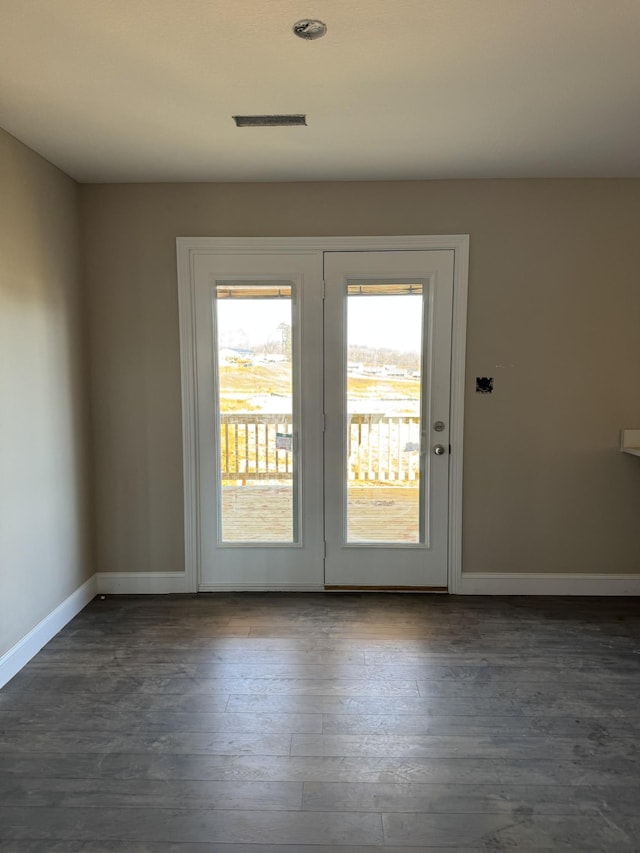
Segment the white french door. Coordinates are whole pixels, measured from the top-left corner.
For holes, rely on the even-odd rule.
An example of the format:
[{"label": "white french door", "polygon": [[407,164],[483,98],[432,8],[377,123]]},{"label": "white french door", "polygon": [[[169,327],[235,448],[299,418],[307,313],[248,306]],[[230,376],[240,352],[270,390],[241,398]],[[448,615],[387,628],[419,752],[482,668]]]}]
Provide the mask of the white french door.
[{"label": "white french door", "polygon": [[302,254],[205,254],[194,259],[194,310],[196,330],[196,388],[199,454],[198,472],[199,514],[199,589],[306,589],[322,584],[323,561],[322,398],[322,252]]},{"label": "white french door", "polygon": [[447,588],[450,439],[449,434],[454,250],[417,251],[222,251],[194,253],[191,261],[195,418],[197,427],[196,488],[199,589]]}]

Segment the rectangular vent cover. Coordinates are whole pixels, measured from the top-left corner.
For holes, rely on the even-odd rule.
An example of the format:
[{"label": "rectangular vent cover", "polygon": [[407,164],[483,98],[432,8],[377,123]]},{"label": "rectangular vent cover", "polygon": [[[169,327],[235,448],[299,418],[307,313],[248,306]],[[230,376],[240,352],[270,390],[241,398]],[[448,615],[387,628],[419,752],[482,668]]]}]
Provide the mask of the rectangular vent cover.
[{"label": "rectangular vent cover", "polygon": [[292,126],[306,126],[306,115],[302,114],[292,114],[290,115],[263,115],[241,116],[232,116],[238,128],[239,127],[269,127]]}]

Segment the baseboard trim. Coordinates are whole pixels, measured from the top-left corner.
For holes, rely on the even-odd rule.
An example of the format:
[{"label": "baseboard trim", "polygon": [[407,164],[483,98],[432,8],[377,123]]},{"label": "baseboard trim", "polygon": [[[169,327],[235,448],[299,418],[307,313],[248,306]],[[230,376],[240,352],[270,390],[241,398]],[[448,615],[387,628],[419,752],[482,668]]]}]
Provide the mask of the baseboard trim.
[{"label": "baseboard trim", "polygon": [[[468,573],[462,573],[456,594],[467,595],[522,595],[635,596],[640,595],[640,574],[609,574],[566,573],[560,574],[534,573]],[[98,594],[178,594],[191,592],[186,574],[182,572],[168,573],[99,573],[95,576]],[[315,584],[254,584],[221,583],[217,584],[200,584],[198,592],[241,592],[246,591],[315,592],[357,589],[353,587],[326,586]],[[416,590],[405,591],[446,593],[446,589]]]},{"label": "baseboard trim", "polygon": [[97,593],[96,575],[93,575],[50,613],[0,658],[0,689],[12,678],[72,619],[94,598]]},{"label": "baseboard trim", "polygon": [[96,574],[97,584],[97,593],[102,594],[159,594],[186,593],[191,592],[185,572],[129,572],[101,572]]},{"label": "baseboard trim", "polygon": [[552,595],[575,596],[640,596],[640,574],[607,574],[567,573],[557,574],[535,573],[463,573],[456,591],[460,595]]},{"label": "baseboard trim", "polygon": [[331,592],[341,591],[348,592],[392,592],[405,593],[439,593],[437,594],[447,593],[447,587],[437,586],[411,586],[375,585],[347,585],[325,584],[324,589]]}]

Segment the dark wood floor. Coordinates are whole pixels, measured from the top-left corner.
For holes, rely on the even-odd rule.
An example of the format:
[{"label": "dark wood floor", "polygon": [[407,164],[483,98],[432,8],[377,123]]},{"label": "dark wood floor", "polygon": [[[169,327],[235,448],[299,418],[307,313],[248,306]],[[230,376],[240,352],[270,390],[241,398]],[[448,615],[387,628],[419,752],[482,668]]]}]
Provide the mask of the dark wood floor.
[{"label": "dark wood floor", "polygon": [[390,851],[632,851],[640,851],[640,600],[628,599],[459,598],[368,594],[220,594],[195,597],[116,597],[92,601],[0,694],[0,852],[37,853],[118,851],[122,853],[306,853]]}]

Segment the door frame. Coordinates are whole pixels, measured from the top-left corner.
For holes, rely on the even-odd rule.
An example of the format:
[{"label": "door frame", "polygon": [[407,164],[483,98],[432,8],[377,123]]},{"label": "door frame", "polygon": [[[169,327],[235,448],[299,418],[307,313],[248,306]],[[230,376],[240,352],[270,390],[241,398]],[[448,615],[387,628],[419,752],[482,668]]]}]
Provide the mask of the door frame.
[{"label": "door frame", "polygon": [[469,242],[469,235],[435,235],[429,236],[311,237],[180,237],[176,238],[180,343],[183,453],[185,552],[184,591],[197,592],[201,565],[200,544],[199,469],[199,441],[196,385],[195,294],[195,256],[221,253],[254,254],[316,253],[321,252],[429,250],[453,250],[454,256],[453,309],[451,363],[451,385],[449,485],[448,562],[447,573],[449,594],[455,594],[460,590],[462,569],[462,504],[464,404]]}]

